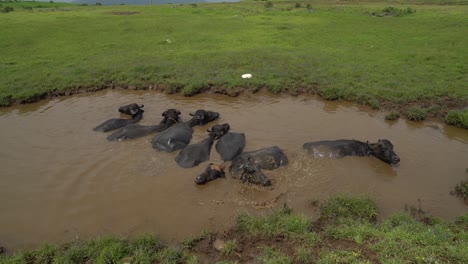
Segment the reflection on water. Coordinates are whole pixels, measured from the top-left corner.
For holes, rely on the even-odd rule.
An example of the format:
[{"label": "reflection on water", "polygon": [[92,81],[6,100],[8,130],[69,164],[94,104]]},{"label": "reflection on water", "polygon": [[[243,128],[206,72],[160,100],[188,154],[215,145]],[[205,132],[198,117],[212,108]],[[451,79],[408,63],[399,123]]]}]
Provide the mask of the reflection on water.
[{"label": "reflection on water", "polygon": [[[1,182],[0,202],[0,237],[3,244],[12,249],[34,246],[43,241],[68,241],[77,237],[86,238],[104,234],[136,235],[145,232],[156,232],[166,241],[177,241],[211,228],[220,230],[231,226],[239,212],[262,214],[276,209],[286,203],[298,212],[314,218],[318,215],[311,202],[317,199],[321,200],[340,192],[371,195],[376,199],[383,217],[400,210],[407,204],[417,206],[420,198],[422,208],[435,216],[453,218],[468,211],[462,200],[448,195],[454,185],[467,177],[465,171],[468,166],[468,131],[438,123],[416,123],[403,120],[385,122],[382,114],[350,103],[321,101],[311,97],[272,96],[265,94],[246,95],[232,98],[220,95],[199,95],[191,98],[148,91],[115,91],[111,90],[0,109],[0,124],[2,131],[0,154]],[[197,142],[206,137],[206,129],[215,124],[229,123],[233,132],[245,132],[247,140],[246,151],[277,145],[288,155],[290,163],[287,167],[265,172],[272,180],[273,186],[267,188],[245,185],[229,176],[198,187],[193,181],[205,168],[208,162],[221,163],[220,157],[213,147],[210,161],[191,169],[182,169],[173,161],[177,153],[160,153],[151,148],[149,136],[126,142],[107,142],[105,133],[93,132],[92,128],[109,118],[120,117],[116,107],[133,102],[145,104],[145,114],[141,123],[146,125],[159,123],[162,112],[169,108],[180,109],[184,120],[190,119],[189,113],[201,108],[220,112],[221,118],[208,126],[196,127],[192,142]],[[349,157],[341,159],[316,159],[301,149],[304,142],[340,139],[354,139],[371,142],[382,138],[390,139],[402,161],[393,167],[375,158]]]}]

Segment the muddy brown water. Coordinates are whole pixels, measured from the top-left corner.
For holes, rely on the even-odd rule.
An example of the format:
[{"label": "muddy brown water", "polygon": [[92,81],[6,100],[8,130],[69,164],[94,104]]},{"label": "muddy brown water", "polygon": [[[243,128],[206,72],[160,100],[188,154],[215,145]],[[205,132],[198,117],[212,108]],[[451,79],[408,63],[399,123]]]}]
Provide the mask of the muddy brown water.
[{"label": "muddy brown water", "polygon": [[[435,122],[415,123],[404,120],[389,122],[383,121],[383,114],[349,103],[322,101],[316,98],[302,96],[294,97],[263,94],[245,95],[233,98],[219,95],[199,95],[191,98],[148,91],[144,92],[110,90],[101,92],[0,109],[0,243],[9,249],[32,248],[45,241],[58,242],[89,238],[110,234],[132,236],[147,232],[157,233],[165,242],[174,243],[208,229],[224,230],[233,225],[238,213],[264,214],[280,208],[285,203],[299,213],[316,218],[318,213],[311,202],[325,199],[336,193],[367,194],[375,198],[382,218],[402,210],[405,205],[418,206],[435,216],[452,219],[468,211],[462,200],[448,194],[454,185],[468,176],[465,170],[468,166],[468,131]],[[141,124],[154,124],[160,121],[162,112],[169,108],[181,109],[184,120],[190,119],[188,113],[200,108],[217,111],[222,115],[219,120],[203,127],[196,127],[192,143],[206,138],[206,129],[215,124],[230,123],[232,132],[245,132],[247,140],[246,151],[276,145],[282,148],[289,157],[290,163],[287,167],[267,172],[273,182],[273,188],[264,188],[247,185],[229,177],[198,186],[194,184],[194,178],[205,169],[208,162],[191,169],[179,168],[173,159],[177,153],[162,153],[151,148],[150,141],[153,135],[125,142],[107,142],[105,133],[93,132],[93,127],[110,118],[118,117],[117,106],[133,102],[145,104],[145,114]],[[317,159],[302,151],[302,144],[309,141],[341,139],[375,140],[385,138],[392,141],[401,160],[399,165],[391,166],[374,158],[350,157],[339,159]],[[211,162],[220,163],[219,155],[212,147]]]}]

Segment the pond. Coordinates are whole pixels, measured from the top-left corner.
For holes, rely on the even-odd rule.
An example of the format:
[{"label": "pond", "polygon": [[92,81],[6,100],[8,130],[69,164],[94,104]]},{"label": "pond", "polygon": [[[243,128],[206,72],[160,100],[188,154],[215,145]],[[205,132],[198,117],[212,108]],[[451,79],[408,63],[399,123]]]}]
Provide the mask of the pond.
[{"label": "pond", "polygon": [[[375,198],[379,207],[379,217],[386,217],[403,209],[406,205],[420,207],[434,216],[452,219],[468,211],[462,200],[449,194],[456,183],[467,178],[465,170],[468,166],[468,131],[435,122],[416,123],[404,120],[393,122],[384,121],[383,113],[350,103],[327,101],[307,96],[278,96],[262,93],[232,97],[206,94],[189,97],[146,91],[107,90],[91,94],[78,95],[0,109],[1,144],[0,153],[0,201],[0,243],[10,249],[31,248],[45,241],[60,242],[112,234],[132,236],[147,232],[154,232],[167,242],[174,243],[209,229],[222,230],[231,227],[239,213],[266,214],[286,204],[298,212],[314,218],[318,216],[314,201],[325,199],[336,193],[367,194]],[[206,138],[206,130],[215,124],[229,123],[233,132],[245,132],[247,143],[245,152],[275,145],[284,150],[290,161],[288,166],[272,171],[264,171],[272,180],[272,187],[262,187],[243,184],[229,175],[202,186],[194,184],[194,178],[202,172],[209,162],[222,163],[219,155],[213,147],[210,160],[194,168],[184,170],[173,161],[178,152],[159,152],[152,148],[150,142],[154,135],[123,142],[107,142],[107,133],[93,132],[92,128],[109,118],[120,117],[116,107],[133,102],[146,105],[142,125],[157,124],[161,119],[161,113],[170,108],[180,109],[184,120],[190,119],[189,113],[201,108],[220,112],[220,119],[205,126],[196,126],[192,143]],[[340,159],[317,159],[302,150],[302,144],[311,141],[342,139],[353,139],[373,142],[384,138],[390,140],[402,161],[396,165],[389,165],[375,158],[365,157],[348,157]]]}]

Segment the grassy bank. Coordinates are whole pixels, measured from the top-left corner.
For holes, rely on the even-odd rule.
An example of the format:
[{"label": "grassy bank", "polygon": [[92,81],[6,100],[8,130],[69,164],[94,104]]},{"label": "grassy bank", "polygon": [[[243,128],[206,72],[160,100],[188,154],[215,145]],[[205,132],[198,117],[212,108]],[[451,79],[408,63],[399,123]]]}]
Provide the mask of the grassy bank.
[{"label": "grassy bank", "polygon": [[[93,90],[108,87],[153,88],[190,95],[206,90],[230,93],[243,89],[255,90],[265,88],[277,93],[283,91],[294,93],[317,93],[327,99],[345,99],[377,107],[401,109],[415,104],[435,113],[445,113],[450,109],[465,106],[468,102],[467,48],[468,44],[468,6],[456,1],[451,5],[442,5],[447,1],[370,1],[365,3],[344,1],[306,1],[272,2],[269,6],[262,0],[236,3],[145,6],[78,6],[50,4],[50,8],[23,8],[24,3],[0,3],[3,7],[12,6],[16,10],[8,13],[0,13],[0,51],[0,105],[36,100],[49,94],[60,94],[79,89]],[[252,79],[241,79],[243,73],[252,73]],[[390,5],[399,12],[386,14]]]},{"label": "grassy bank", "polygon": [[304,216],[294,213],[287,207],[266,216],[239,215],[236,226],[221,235],[209,231],[182,241],[178,247],[166,247],[155,236],[145,235],[132,240],[120,238],[103,238],[87,241],[76,241],[59,246],[47,244],[36,250],[19,252],[14,255],[0,257],[0,263],[468,263],[468,214],[463,215],[454,222],[449,222],[429,217],[419,210],[411,209],[393,216],[388,219],[377,222],[378,211],[374,202],[366,197],[352,197],[341,195],[329,199],[320,204],[320,218],[314,223]]}]

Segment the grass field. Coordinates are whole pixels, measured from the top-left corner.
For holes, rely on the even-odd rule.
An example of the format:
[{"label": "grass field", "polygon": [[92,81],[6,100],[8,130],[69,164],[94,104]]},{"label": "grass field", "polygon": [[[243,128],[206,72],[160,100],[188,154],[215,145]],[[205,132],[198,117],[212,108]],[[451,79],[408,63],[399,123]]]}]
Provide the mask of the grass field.
[{"label": "grass field", "polygon": [[345,195],[338,195],[319,204],[320,216],[319,221],[313,222],[305,216],[294,213],[288,207],[265,216],[253,216],[246,214],[239,215],[236,226],[224,234],[207,231],[199,235],[187,238],[175,247],[166,247],[156,236],[148,234],[133,239],[106,237],[85,241],[75,241],[62,245],[45,244],[38,249],[0,256],[0,263],[5,264],[30,263],[34,264],[53,263],[135,263],[139,264],[162,263],[259,263],[272,264],[295,263],[422,263],[468,263],[468,214],[461,215],[454,223],[433,218],[414,208],[377,222],[378,211],[374,201],[367,197],[352,197]]},{"label": "grass field", "polygon": [[[218,88],[224,90],[250,88],[254,90],[266,88],[274,92],[288,91],[292,93],[310,92],[319,94],[327,99],[345,99],[376,107],[398,108],[414,103],[426,107],[435,104],[444,111],[468,105],[468,5],[462,1],[380,1],[316,1],[271,2],[270,7],[264,1],[187,5],[132,6],[75,6],[67,4],[40,3],[48,8],[30,8],[33,4],[0,2],[0,9],[11,6],[15,11],[0,14],[0,105],[6,105],[20,101],[34,100],[53,91],[114,86],[158,87],[170,92],[182,92],[188,96],[210,88]],[[400,16],[373,16],[382,14],[383,9],[390,6],[404,10],[409,7],[417,12]],[[242,79],[240,75],[251,72],[253,79]]]}]

